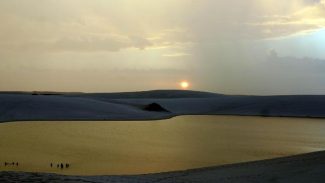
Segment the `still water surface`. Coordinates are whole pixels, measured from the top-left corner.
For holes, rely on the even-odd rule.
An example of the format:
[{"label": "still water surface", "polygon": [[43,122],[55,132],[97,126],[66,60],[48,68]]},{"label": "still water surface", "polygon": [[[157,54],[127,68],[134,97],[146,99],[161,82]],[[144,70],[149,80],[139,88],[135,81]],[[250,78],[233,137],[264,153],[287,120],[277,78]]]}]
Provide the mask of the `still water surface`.
[{"label": "still water surface", "polygon": [[[180,170],[271,158],[321,150],[325,150],[325,119],[244,117],[236,116],[182,116],[159,121],[121,122],[21,122],[0,124],[0,170],[38,171],[43,172],[52,172],[64,174],[95,175],[106,174],[136,174]],[[70,163],[70,168],[61,170],[56,168],[56,162]],[[4,166],[5,161],[18,161],[20,166]],[[52,161],[55,167],[49,166]]]}]

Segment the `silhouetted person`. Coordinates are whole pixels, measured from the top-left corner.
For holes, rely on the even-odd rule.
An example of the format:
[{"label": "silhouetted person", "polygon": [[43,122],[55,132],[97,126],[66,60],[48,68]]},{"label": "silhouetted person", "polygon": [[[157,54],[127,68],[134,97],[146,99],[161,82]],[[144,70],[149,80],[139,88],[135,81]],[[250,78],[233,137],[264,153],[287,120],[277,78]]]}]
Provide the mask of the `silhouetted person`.
[{"label": "silhouetted person", "polygon": [[53,164],[51,162],[50,165],[51,169],[53,166]]},{"label": "silhouetted person", "polygon": [[13,163],[12,161],[12,165],[15,165],[14,161]]},{"label": "silhouetted person", "polygon": [[16,164],[17,167],[19,165],[17,161]]},{"label": "silhouetted person", "polygon": [[67,163],[65,164],[66,168],[69,168],[70,164]]},{"label": "silhouetted person", "polygon": [[61,169],[63,169],[63,164],[61,162]]},{"label": "silhouetted person", "polygon": [[59,166],[61,165],[57,164],[57,168],[59,168]]},{"label": "silhouetted person", "polygon": [[5,162],[5,166],[9,165],[7,164],[9,163]]}]

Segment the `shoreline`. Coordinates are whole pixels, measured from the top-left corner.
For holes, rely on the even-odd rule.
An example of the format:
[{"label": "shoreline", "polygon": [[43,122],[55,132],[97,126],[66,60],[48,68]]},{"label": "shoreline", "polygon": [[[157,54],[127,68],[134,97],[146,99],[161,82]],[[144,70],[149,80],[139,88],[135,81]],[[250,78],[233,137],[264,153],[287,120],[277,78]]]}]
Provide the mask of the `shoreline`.
[{"label": "shoreline", "polygon": [[158,118],[146,118],[140,119],[142,118],[136,119],[121,119],[117,118],[103,119],[56,119],[39,119],[35,120],[31,119],[25,119],[9,121],[0,121],[0,126],[3,122],[3,124],[10,123],[31,122],[95,122],[133,122],[154,121],[161,121],[184,116],[214,116],[235,117],[251,117],[272,118],[279,118],[300,119],[325,119],[325,117],[304,116],[274,116],[256,115],[252,115],[232,114],[179,114],[177,115],[172,115],[164,117]]},{"label": "shoreline", "polygon": [[131,182],[160,182],[164,183],[175,182],[203,182],[207,183],[218,182],[287,182],[323,182],[325,179],[325,151],[320,151],[316,152],[308,153],[285,157],[254,161],[234,164],[193,169],[178,171],[166,172],[150,174],[128,175],[117,175],[85,176],[72,176],[49,173],[23,172],[5,171],[0,171],[0,181],[13,182],[18,180],[21,181],[35,182],[42,181],[58,181],[71,182],[75,181],[82,182]]}]

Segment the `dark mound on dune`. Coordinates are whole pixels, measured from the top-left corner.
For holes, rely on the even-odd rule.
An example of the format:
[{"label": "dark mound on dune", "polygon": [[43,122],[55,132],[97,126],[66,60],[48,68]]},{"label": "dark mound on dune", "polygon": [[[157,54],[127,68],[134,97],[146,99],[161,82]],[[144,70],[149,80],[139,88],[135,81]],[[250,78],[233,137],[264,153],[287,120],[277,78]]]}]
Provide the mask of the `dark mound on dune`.
[{"label": "dark mound on dune", "polygon": [[150,104],[149,104],[143,108],[144,110],[149,111],[164,112],[170,112],[164,108],[160,105],[156,103],[152,103]]}]

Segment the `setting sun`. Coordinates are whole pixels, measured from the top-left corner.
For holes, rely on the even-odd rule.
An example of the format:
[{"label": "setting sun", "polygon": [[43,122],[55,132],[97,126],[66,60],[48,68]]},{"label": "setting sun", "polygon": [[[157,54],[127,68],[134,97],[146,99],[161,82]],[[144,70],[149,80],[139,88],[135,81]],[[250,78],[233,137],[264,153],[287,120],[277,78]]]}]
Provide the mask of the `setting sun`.
[{"label": "setting sun", "polygon": [[180,84],[181,88],[185,90],[186,89],[189,87],[189,83],[187,81],[184,81],[180,82]]}]

